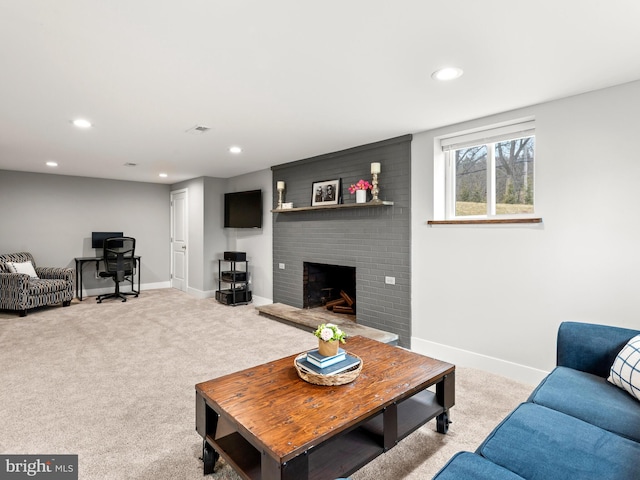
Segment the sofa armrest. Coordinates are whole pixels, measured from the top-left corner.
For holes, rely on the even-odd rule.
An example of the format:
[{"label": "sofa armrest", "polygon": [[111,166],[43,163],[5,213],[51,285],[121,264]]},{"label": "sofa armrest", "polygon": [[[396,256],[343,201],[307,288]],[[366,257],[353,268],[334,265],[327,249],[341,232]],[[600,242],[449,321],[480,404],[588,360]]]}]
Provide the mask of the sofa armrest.
[{"label": "sofa armrest", "polygon": [[44,279],[60,279],[68,281],[73,283],[75,280],[75,270],[71,268],[49,267],[38,267],[34,269],[39,278]]},{"label": "sofa armrest", "polygon": [[21,291],[27,291],[30,277],[26,274],[20,273],[0,273],[0,290]]},{"label": "sofa armrest", "polygon": [[559,326],[557,342],[557,365],[582,371],[607,378],[615,357],[629,340],[636,335],[640,334],[640,331],[617,327],[602,325],[573,322],[564,322]]}]

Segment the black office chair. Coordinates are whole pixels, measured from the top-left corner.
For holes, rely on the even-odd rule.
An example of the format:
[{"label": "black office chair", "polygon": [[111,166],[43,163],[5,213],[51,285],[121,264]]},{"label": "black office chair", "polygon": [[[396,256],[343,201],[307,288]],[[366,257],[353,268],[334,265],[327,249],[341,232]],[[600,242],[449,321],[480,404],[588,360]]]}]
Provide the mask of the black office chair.
[{"label": "black office chair", "polygon": [[135,238],[129,237],[112,237],[105,240],[103,249],[104,255],[105,271],[99,273],[99,276],[105,278],[112,277],[115,283],[115,293],[100,295],[97,298],[97,303],[101,303],[103,299],[114,298],[121,298],[124,303],[128,295],[132,295],[138,298],[138,293],[134,292],[120,292],[120,282],[133,275],[135,267]]}]

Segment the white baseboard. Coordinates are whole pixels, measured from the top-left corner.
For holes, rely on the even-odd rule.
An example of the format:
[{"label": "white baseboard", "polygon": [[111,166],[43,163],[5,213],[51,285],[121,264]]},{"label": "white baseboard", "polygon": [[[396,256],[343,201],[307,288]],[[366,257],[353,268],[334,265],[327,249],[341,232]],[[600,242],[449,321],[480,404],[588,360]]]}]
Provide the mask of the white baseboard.
[{"label": "white baseboard", "polygon": [[[193,296],[202,299],[211,298],[215,298],[215,290],[203,291],[188,287],[187,292],[188,293]],[[252,295],[252,300],[251,304],[258,306],[269,304],[273,303],[274,300],[263,297],[255,295]]]},{"label": "white baseboard", "polygon": [[415,337],[411,338],[412,351],[451,363],[462,366],[472,367],[500,375],[524,383],[534,386],[538,384],[549,372],[489,356],[429,341]]},{"label": "white baseboard", "polygon": [[187,287],[187,293],[197,298],[201,299],[205,299],[215,297],[215,290],[204,291],[196,289],[191,287]]},{"label": "white baseboard", "polygon": [[[188,293],[193,296],[202,299],[211,298],[215,298],[215,290],[203,291],[188,287],[187,292]],[[254,295],[252,295],[252,305],[259,306],[273,303],[272,299],[270,299]]]},{"label": "white baseboard", "polygon": [[170,280],[165,282],[161,282],[142,284],[141,286],[141,290],[163,289],[167,288],[171,288],[171,284]]},{"label": "white baseboard", "polygon": [[[114,292],[114,287],[113,282],[109,287],[105,287],[90,289],[83,289],[82,294],[83,298],[93,296],[112,293]],[[159,282],[155,283],[140,284],[140,291],[156,289],[170,288],[170,282]],[[121,284],[121,288],[123,292],[128,292],[131,290],[128,283]]]},{"label": "white baseboard", "polygon": [[252,304],[256,306],[256,307],[271,304],[273,303],[273,300],[267,298],[254,295],[252,297]]}]

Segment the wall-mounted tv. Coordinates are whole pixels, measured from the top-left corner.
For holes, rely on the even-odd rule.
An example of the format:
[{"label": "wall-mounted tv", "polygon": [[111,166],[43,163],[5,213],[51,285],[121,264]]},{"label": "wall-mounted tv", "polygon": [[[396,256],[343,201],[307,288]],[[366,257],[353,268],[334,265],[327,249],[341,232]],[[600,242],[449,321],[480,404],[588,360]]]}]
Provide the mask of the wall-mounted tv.
[{"label": "wall-mounted tv", "polygon": [[123,232],[92,232],[92,248],[101,249],[103,248],[105,239],[115,237],[123,237]]},{"label": "wall-mounted tv", "polygon": [[246,191],[231,193],[226,193],[224,199],[224,228],[262,228],[262,194],[261,190]]}]

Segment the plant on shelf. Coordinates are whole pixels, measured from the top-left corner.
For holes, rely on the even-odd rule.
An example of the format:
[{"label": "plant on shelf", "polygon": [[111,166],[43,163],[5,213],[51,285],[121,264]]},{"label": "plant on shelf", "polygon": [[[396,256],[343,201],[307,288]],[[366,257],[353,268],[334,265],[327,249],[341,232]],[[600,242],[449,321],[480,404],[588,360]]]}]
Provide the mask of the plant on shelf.
[{"label": "plant on shelf", "polygon": [[339,343],[346,343],[346,335],[337,325],[330,323],[319,325],[314,333],[314,334],[319,340],[319,345],[318,349],[320,354],[326,356],[332,356],[338,354]]},{"label": "plant on shelf", "polygon": [[356,195],[356,203],[363,204],[361,203],[366,203],[367,191],[372,189],[373,185],[369,182],[361,179],[355,184],[351,184],[349,188],[349,192]]},{"label": "plant on shelf", "polygon": [[361,179],[355,184],[351,184],[349,188],[349,190],[350,194],[354,194],[359,190],[371,190],[373,187],[371,183],[366,180]]}]

